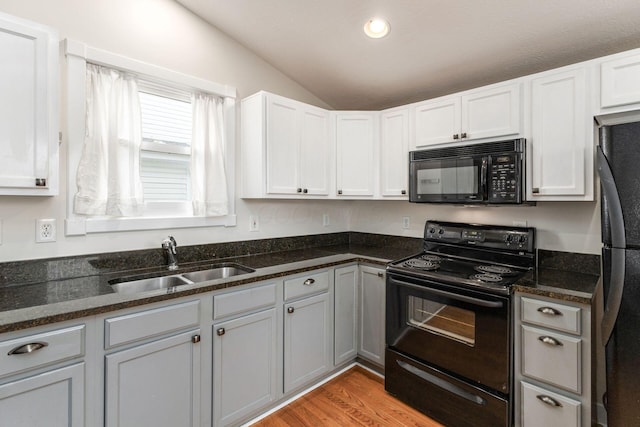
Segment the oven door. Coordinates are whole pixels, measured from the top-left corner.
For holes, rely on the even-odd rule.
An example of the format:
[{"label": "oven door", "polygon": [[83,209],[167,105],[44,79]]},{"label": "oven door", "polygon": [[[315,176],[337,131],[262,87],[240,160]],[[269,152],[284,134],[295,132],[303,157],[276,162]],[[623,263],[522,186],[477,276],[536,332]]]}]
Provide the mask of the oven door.
[{"label": "oven door", "polygon": [[509,394],[510,374],[510,306],[508,297],[473,291],[420,278],[387,273],[386,314],[386,343],[389,348],[455,375],[460,376],[504,394]]},{"label": "oven door", "polygon": [[483,202],[487,200],[487,158],[483,156],[476,157],[450,158],[410,161],[410,202],[418,202],[471,203]]}]

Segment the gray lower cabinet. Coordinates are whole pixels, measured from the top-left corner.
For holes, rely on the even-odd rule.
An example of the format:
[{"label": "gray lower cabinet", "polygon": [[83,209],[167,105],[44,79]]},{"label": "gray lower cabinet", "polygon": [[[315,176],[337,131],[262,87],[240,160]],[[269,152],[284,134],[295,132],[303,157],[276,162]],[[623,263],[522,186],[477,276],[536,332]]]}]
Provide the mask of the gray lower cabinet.
[{"label": "gray lower cabinet", "polygon": [[385,332],[385,276],[384,269],[367,266],[360,266],[359,301],[359,324],[360,336],[358,346],[358,355],[380,366],[384,366]]},{"label": "gray lower cabinet", "polygon": [[177,427],[200,426],[201,372],[200,300],[196,299],[168,304],[156,304],[154,308],[123,311],[104,319],[104,343],[108,353],[104,355],[104,395],[105,427]]},{"label": "gray lower cabinet", "polygon": [[284,392],[288,393],[329,371],[333,367],[332,354],[333,333],[332,320],[332,301],[328,292],[285,304],[284,323]]},{"label": "gray lower cabinet", "polygon": [[591,307],[586,305],[517,293],[515,297],[514,313],[515,321],[515,339],[514,352],[516,411],[515,425],[526,427],[576,427],[592,425],[592,413],[591,324]]},{"label": "gray lower cabinet", "polygon": [[105,423],[107,427],[131,427],[152,426],[156,427],[199,426],[200,355],[199,330],[193,330],[107,355],[105,363]]},{"label": "gray lower cabinet", "polygon": [[343,363],[353,360],[357,355],[358,331],[358,313],[357,309],[358,295],[358,265],[352,265],[346,267],[336,268],[334,274],[335,281],[334,290],[334,364],[337,366]]},{"label": "gray lower cabinet", "polygon": [[49,330],[40,329],[30,333],[17,335],[13,338],[0,341],[0,425],[15,427],[81,427],[85,425],[85,324]]},{"label": "gray lower cabinet", "polygon": [[215,426],[223,426],[230,425],[275,400],[277,395],[277,371],[278,358],[277,339],[277,315],[275,307],[270,309],[213,325],[213,413]]}]

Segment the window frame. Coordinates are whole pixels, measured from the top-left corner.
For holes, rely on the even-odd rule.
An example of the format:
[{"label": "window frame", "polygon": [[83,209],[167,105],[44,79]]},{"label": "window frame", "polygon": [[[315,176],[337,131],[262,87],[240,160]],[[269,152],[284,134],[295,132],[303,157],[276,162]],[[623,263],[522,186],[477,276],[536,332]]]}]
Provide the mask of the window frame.
[{"label": "window frame", "polygon": [[[236,226],[235,197],[235,159],[237,99],[237,92],[235,88],[191,76],[116,54],[90,47],[80,42],[65,38],[63,50],[66,57],[66,74],[63,91],[66,98],[66,139],[68,143],[67,158],[67,214],[65,222],[65,235],[84,235],[92,233],[217,226]],[[154,208],[146,216],[134,217],[93,217],[74,214],[73,209],[73,200],[77,191],[76,174],[84,143],[86,108],[86,63],[91,63],[120,70],[137,75],[141,80],[190,92],[196,91],[209,93],[223,98],[226,134],[225,150],[229,204],[229,214],[221,217],[202,217],[190,215],[153,216]],[[156,204],[151,202],[150,207],[157,208]]]}]

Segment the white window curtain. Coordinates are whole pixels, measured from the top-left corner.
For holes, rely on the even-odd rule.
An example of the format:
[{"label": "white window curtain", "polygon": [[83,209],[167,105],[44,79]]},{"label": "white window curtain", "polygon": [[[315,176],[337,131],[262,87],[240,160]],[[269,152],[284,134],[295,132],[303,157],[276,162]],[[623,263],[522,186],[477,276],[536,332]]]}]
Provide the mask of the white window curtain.
[{"label": "white window curtain", "polygon": [[223,99],[207,94],[198,93],[193,95],[192,99],[193,109],[193,136],[191,146],[191,168],[193,212],[195,216],[223,216],[228,214],[228,204],[227,181],[225,163],[225,138],[223,114]]},{"label": "white window curtain", "polygon": [[143,195],[139,169],[141,134],[140,106],[137,83],[133,76],[111,69],[87,63],[87,75],[86,130],[83,150],[76,177],[78,190],[74,199],[74,210],[75,214],[121,216],[137,216],[143,211]]}]

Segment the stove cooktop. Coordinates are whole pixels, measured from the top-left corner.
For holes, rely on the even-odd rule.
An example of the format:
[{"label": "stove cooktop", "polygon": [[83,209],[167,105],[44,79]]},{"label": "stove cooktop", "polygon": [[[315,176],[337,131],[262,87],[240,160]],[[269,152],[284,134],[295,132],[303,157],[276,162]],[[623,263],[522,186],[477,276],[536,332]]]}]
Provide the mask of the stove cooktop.
[{"label": "stove cooktop", "polygon": [[462,285],[469,287],[492,290],[502,293],[508,293],[511,285],[535,266],[534,229],[529,228],[490,226],[428,221],[425,226],[424,252],[388,264],[387,270],[392,273],[402,274],[406,276]]}]

